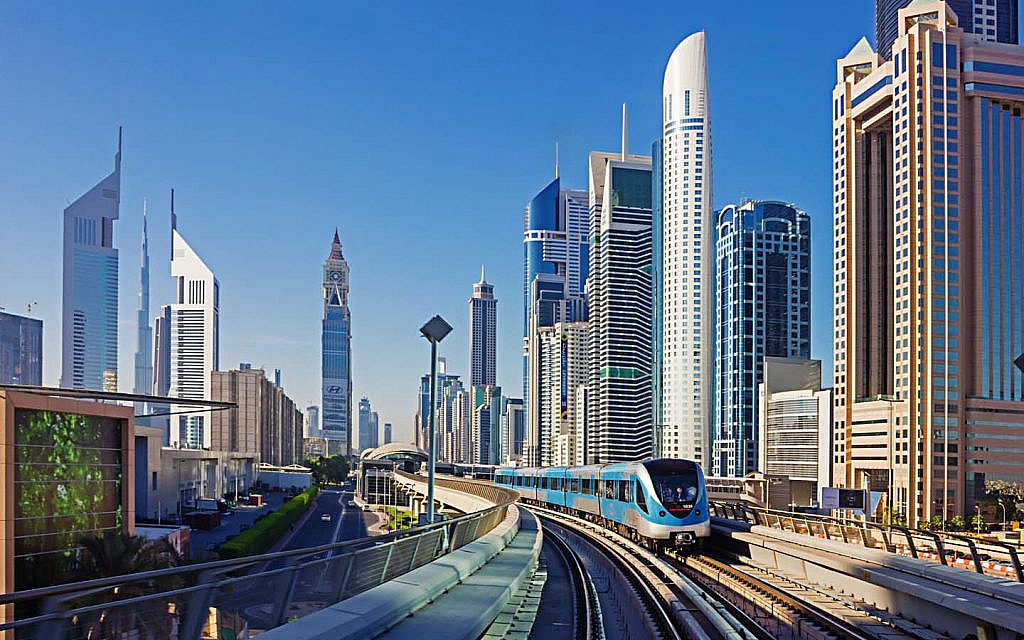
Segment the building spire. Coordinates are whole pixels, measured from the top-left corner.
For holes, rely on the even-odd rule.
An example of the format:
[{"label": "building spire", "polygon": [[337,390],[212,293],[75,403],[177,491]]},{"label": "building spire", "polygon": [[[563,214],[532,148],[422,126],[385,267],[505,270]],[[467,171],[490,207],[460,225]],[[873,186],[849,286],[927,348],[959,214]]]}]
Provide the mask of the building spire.
[{"label": "building spire", "polygon": [[556,140],[555,145],[555,179],[559,178],[559,144]]},{"label": "building spire", "polygon": [[117,151],[115,155],[115,165],[116,169],[120,169],[122,150],[122,136],[123,130],[120,125],[118,128],[118,136]]},{"label": "building spire", "polygon": [[485,274],[485,265],[481,263],[481,277],[480,282],[482,283],[486,283]]},{"label": "building spire", "polygon": [[331,260],[344,260],[339,234],[336,226],[333,240],[332,241],[332,247],[328,259]]},{"label": "building spire", "polygon": [[170,200],[171,222],[171,227],[172,231],[176,230],[177,226],[175,208],[175,193],[174,188],[171,188],[170,193]]},{"label": "building spire", "polygon": [[621,145],[621,160],[624,161],[627,159],[628,149],[628,126],[627,105],[624,101],[622,104]]}]

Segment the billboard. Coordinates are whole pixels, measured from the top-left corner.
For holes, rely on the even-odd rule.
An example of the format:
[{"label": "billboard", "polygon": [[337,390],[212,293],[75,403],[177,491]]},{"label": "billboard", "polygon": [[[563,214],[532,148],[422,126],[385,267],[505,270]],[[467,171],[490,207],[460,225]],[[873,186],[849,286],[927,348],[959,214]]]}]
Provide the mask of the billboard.
[{"label": "billboard", "polygon": [[821,507],[827,509],[844,509],[861,510],[865,509],[866,502],[866,492],[862,489],[850,489],[823,487],[821,490]]}]

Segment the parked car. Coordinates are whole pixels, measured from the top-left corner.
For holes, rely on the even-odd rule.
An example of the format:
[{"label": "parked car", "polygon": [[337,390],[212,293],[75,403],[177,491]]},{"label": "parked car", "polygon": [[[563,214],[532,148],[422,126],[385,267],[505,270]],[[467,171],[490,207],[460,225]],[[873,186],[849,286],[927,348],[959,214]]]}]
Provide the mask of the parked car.
[{"label": "parked car", "polygon": [[331,514],[327,513],[322,513],[319,519],[323,522],[331,522]]}]

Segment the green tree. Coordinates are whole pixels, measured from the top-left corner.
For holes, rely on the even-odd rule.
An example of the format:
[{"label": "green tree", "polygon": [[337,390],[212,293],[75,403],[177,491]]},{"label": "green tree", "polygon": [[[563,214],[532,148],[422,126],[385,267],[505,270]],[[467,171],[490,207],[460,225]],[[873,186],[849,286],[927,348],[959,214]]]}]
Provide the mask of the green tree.
[{"label": "green tree", "polygon": [[929,522],[929,528],[933,530],[942,530],[945,524],[944,519],[938,515],[934,515]]},{"label": "green tree", "polygon": [[962,531],[966,525],[966,521],[962,515],[956,515],[948,522],[949,528],[954,531]]},{"label": "green tree", "polygon": [[336,484],[344,482],[349,472],[349,464],[344,455],[339,454],[334,456],[311,459],[306,460],[306,464],[311,470],[314,481],[321,483],[332,483]]},{"label": "green tree", "polygon": [[181,557],[170,543],[163,539],[150,541],[140,537],[106,530],[101,536],[82,537],[78,541],[84,552],[81,558],[79,572],[84,579],[91,578],[122,575],[176,566],[181,565]]},{"label": "green tree", "polygon": [[971,530],[974,531],[983,530],[985,527],[985,523],[983,518],[980,514],[976,514],[971,517]]}]

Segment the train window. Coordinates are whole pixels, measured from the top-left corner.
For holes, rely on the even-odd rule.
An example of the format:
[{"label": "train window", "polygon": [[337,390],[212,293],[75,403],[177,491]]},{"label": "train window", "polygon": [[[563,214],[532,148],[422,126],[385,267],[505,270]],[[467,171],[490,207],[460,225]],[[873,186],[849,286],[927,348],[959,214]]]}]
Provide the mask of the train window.
[{"label": "train window", "polygon": [[617,483],[618,494],[616,498],[620,501],[626,501],[627,499],[626,495],[628,482],[620,479]]},{"label": "train window", "polygon": [[636,503],[641,510],[645,513],[648,513],[648,509],[642,487],[640,484],[640,479],[636,477],[635,483]]},{"label": "train window", "polygon": [[625,493],[624,501],[631,503],[633,502],[633,483],[629,480],[624,481]]}]

